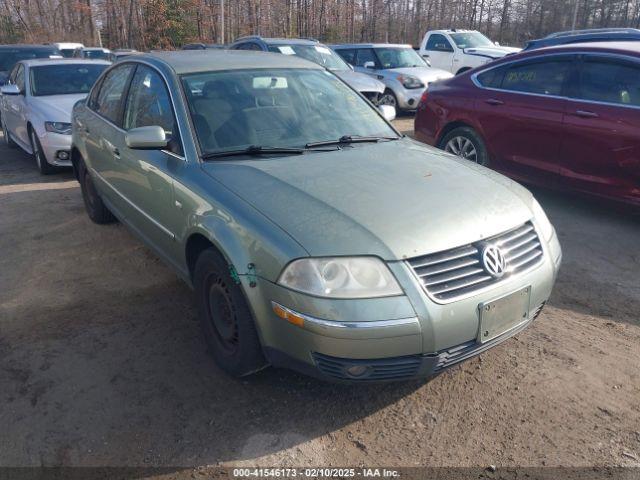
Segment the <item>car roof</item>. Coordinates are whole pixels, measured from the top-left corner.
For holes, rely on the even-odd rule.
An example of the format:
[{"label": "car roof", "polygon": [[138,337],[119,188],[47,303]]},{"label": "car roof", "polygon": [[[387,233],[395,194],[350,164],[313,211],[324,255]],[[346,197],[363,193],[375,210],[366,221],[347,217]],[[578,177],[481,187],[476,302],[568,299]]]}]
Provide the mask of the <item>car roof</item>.
[{"label": "car roof", "polygon": [[562,32],[558,32],[543,38],[529,41],[526,46],[527,49],[540,48],[540,47],[565,44],[572,44],[586,42],[608,41],[612,42],[616,41],[620,42],[629,41],[636,41],[640,40],[640,29],[626,29],[621,28],[617,29],[596,29]]},{"label": "car roof", "polygon": [[637,41],[602,41],[598,42],[585,42],[557,45],[546,47],[531,51],[532,53],[538,51],[542,52],[561,51],[590,50],[597,51],[620,52],[625,53],[640,54],[640,43]]},{"label": "car roof", "polygon": [[381,43],[356,43],[352,44],[335,44],[330,46],[333,48],[339,49],[350,48],[414,48],[409,44],[403,44]]},{"label": "car roof", "polygon": [[263,37],[256,35],[251,35],[253,36],[248,36],[237,38],[233,43],[247,42],[252,41],[261,41],[267,44],[278,45],[317,45],[320,43],[318,40],[311,38],[293,38],[271,37]]},{"label": "car roof", "polygon": [[284,55],[276,53],[247,51],[210,49],[208,50],[184,50],[148,53],[134,56],[130,61],[140,61],[147,60],[154,63],[158,61],[168,66],[177,74],[195,73],[202,72],[270,68],[293,68],[324,69],[320,66],[297,56]]},{"label": "car roof", "polygon": [[17,63],[21,63],[28,67],[32,67],[46,65],[76,64],[87,64],[91,65],[96,64],[111,65],[111,63],[107,61],[101,60],[75,59],[69,59],[62,58],[58,59],[35,59],[23,60]]},{"label": "car roof", "polygon": [[4,49],[15,50],[15,49],[22,50],[28,50],[26,49],[32,50],[36,49],[41,50],[58,50],[58,47],[54,45],[34,44],[6,44],[4,45],[0,45],[0,50],[6,50]]}]

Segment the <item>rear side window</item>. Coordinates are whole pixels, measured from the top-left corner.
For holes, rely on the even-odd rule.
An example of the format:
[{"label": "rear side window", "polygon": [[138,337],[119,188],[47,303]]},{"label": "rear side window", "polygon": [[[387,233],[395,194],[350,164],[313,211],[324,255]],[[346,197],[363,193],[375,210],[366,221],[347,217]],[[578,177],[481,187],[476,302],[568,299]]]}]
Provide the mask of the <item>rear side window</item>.
[{"label": "rear side window", "polygon": [[133,65],[127,64],[115,68],[106,74],[102,82],[99,92],[93,105],[93,109],[102,116],[117,125],[120,125],[120,112],[123,96],[125,92],[130,75],[133,69]]},{"label": "rear side window", "polygon": [[501,85],[502,89],[514,91],[547,95],[562,95],[563,85],[568,75],[572,60],[568,59],[558,59],[535,62],[520,63],[512,65],[506,69]]},{"label": "rear side window", "polygon": [[581,99],[623,105],[640,106],[640,66],[627,61],[598,57],[585,59],[581,66],[579,86],[576,96]]},{"label": "rear side window", "polygon": [[156,71],[144,66],[139,66],[132,80],[125,111],[123,129],[128,130],[134,128],[148,126],[159,126],[163,128],[167,137],[170,141],[171,150],[175,153],[182,154],[176,122],[170,97],[164,81]]},{"label": "rear side window", "polygon": [[476,76],[477,80],[483,87],[490,88],[501,88],[502,80],[504,76],[505,67],[500,68],[494,68],[481,73]]},{"label": "rear side window", "polygon": [[367,48],[363,49],[358,49],[357,54],[357,61],[356,66],[363,67],[366,62],[372,62],[377,65],[376,57],[373,49]]},{"label": "rear side window", "polygon": [[426,45],[425,49],[432,51],[453,52],[453,49],[450,43],[444,35],[440,34],[432,34],[429,38]]},{"label": "rear side window", "polygon": [[341,49],[335,51],[348,63],[352,65],[355,65],[356,54],[356,50],[354,49]]}]

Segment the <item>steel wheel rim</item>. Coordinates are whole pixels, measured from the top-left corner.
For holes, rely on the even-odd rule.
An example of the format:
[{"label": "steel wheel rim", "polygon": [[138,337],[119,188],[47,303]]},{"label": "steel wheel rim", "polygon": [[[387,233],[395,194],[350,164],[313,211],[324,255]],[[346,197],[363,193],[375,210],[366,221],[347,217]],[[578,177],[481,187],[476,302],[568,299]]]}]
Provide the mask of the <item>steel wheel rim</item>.
[{"label": "steel wheel rim", "polygon": [[473,142],[469,138],[462,136],[457,136],[450,139],[445,146],[445,151],[460,157],[474,162],[479,164],[477,150]]},{"label": "steel wheel rim", "polygon": [[225,282],[220,278],[213,278],[208,284],[206,295],[206,310],[208,319],[212,332],[217,339],[220,346],[224,353],[228,355],[232,355],[236,353],[239,347],[239,338],[238,325],[234,307],[231,298],[231,294]]},{"label": "steel wheel rim", "polygon": [[378,105],[388,105],[393,106],[395,107],[397,102],[396,101],[395,97],[390,93],[384,93],[380,98],[378,102]]}]

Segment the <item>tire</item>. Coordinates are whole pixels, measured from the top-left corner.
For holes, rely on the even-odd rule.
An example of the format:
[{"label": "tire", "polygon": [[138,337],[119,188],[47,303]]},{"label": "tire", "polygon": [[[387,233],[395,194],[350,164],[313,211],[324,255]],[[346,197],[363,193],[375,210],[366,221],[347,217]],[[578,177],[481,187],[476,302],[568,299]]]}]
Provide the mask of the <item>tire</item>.
[{"label": "tire", "polygon": [[3,120],[2,122],[2,129],[5,142],[6,145],[10,148],[16,148],[17,146],[16,142],[12,139],[11,138],[4,122]]},{"label": "tire", "polygon": [[377,105],[389,105],[395,107],[397,112],[399,110],[397,98],[393,91],[387,88],[379,98]]},{"label": "tire", "polygon": [[459,127],[445,135],[438,145],[441,149],[467,160],[472,161],[486,167],[489,167],[489,156],[484,142],[480,135],[473,129],[469,127]]},{"label": "tire", "polygon": [[193,278],[196,305],[200,322],[207,345],[217,365],[228,374],[235,377],[245,376],[266,367],[266,363],[253,318],[241,288],[231,276],[229,266],[222,256],[212,247],[201,253],[196,262]]},{"label": "tire", "polygon": [[40,142],[36,133],[33,128],[29,127],[28,131],[32,150],[36,163],[41,174],[46,175],[53,174],[56,170],[56,168],[48,163],[42,149]]},{"label": "tire", "polygon": [[115,216],[110,212],[104,204],[97,191],[88,170],[85,166],[83,162],[80,161],[78,165],[79,181],[85,208],[90,219],[97,224],[107,224],[115,222],[116,220]]}]

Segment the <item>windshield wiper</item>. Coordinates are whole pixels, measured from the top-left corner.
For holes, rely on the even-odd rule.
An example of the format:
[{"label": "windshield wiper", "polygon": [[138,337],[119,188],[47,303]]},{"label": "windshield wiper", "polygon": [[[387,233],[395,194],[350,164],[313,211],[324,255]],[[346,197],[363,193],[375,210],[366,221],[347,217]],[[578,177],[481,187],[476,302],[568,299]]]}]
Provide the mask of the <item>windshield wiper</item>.
[{"label": "windshield wiper", "polygon": [[[213,152],[204,153],[201,158],[204,160],[232,156],[236,156],[247,155],[252,156],[274,154],[287,154],[296,155],[303,154],[309,150],[308,145],[303,148],[269,146],[252,145],[245,148],[225,150]],[[316,152],[325,151],[334,151],[340,149],[338,148],[324,149],[312,150]]]},{"label": "windshield wiper", "polygon": [[305,146],[307,148],[313,148],[319,146],[335,145],[355,143],[374,143],[378,142],[382,140],[397,140],[402,137],[380,136],[367,136],[349,135],[345,135],[336,140],[331,140],[307,143]]}]

